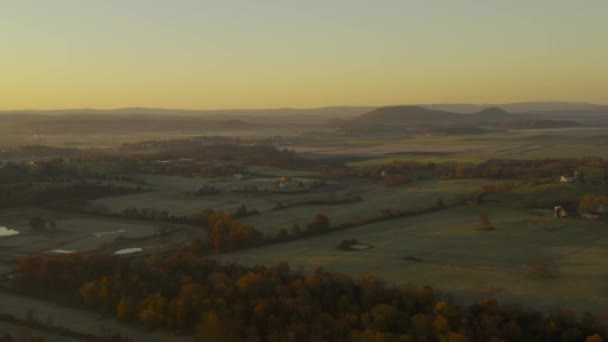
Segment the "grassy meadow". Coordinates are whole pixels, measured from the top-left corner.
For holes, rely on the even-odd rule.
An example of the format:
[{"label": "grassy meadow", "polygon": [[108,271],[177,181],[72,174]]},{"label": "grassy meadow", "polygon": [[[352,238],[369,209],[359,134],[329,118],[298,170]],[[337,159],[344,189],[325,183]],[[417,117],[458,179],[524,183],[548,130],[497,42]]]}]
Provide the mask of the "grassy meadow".
[{"label": "grassy meadow", "polygon": [[[227,261],[235,261],[247,264],[274,264],[280,260],[288,261],[295,268],[312,269],[322,267],[356,276],[369,272],[390,282],[428,285],[457,294],[464,300],[478,300],[491,296],[507,302],[518,302],[544,309],[564,307],[580,310],[600,310],[608,305],[608,295],[605,284],[608,279],[608,244],[608,227],[605,222],[575,218],[558,220],[553,218],[551,210],[523,209],[511,202],[502,202],[496,197],[496,203],[463,206],[421,216],[376,223],[305,239],[232,253],[222,258]],[[559,266],[559,274],[553,278],[538,278],[528,274],[528,264],[540,258],[550,260]],[[344,251],[336,248],[340,241],[353,238],[375,248],[357,251]],[[481,232],[479,214],[487,212],[494,230]],[[407,259],[421,260],[416,262]]]}]

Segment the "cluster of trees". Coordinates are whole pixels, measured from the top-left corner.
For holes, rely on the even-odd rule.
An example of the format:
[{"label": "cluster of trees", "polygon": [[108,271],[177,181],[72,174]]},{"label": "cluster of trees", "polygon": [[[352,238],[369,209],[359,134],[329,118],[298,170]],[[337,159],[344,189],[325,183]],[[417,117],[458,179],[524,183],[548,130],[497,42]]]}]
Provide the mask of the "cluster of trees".
[{"label": "cluster of trees", "polygon": [[577,196],[577,194],[569,192],[564,192],[557,195],[545,196],[529,196],[523,199],[522,206],[529,209],[540,208],[549,209],[558,204],[562,205],[567,203],[576,209],[578,205],[578,209],[583,212],[592,212],[590,213],[600,212],[608,208],[608,196],[604,195],[586,194],[581,197]]},{"label": "cluster of trees", "polygon": [[91,155],[83,155],[71,158],[61,157],[39,160],[32,164],[26,164],[28,173],[37,180],[67,181],[80,180],[110,180],[131,182],[140,184],[144,184],[143,180],[121,174],[130,168],[125,169],[121,159],[92,153]]},{"label": "cluster of trees", "polygon": [[511,182],[505,182],[498,184],[485,184],[476,189],[466,192],[462,195],[463,197],[463,201],[467,201],[475,204],[479,204],[483,203],[486,196],[500,192],[508,191],[514,188],[515,184]]},{"label": "cluster of trees", "polygon": [[181,222],[180,218],[169,214],[168,210],[161,210],[154,208],[146,208],[128,207],[123,209],[120,214],[125,217],[138,219],[145,220],[166,221]]},{"label": "cluster of trees", "polygon": [[204,236],[198,240],[199,244],[197,250],[197,255],[206,255],[210,252],[226,252],[259,245],[265,242],[263,234],[249,225],[244,224],[235,220],[235,218],[259,214],[258,210],[250,210],[243,204],[237,207],[233,215],[221,211],[210,209],[205,209],[191,216],[182,216],[171,214],[167,211],[154,208],[144,208],[130,207],[126,208],[119,213],[113,213],[103,206],[94,206],[84,207],[83,212],[92,214],[164,222],[193,225],[199,227],[204,232]]},{"label": "cluster of trees", "polygon": [[336,196],[331,194],[325,199],[313,199],[295,202],[288,203],[282,202],[276,202],[272,210],[281,210],[290,208],[298,206],[313,205],[336,205],[352,203],[358,202],[363,200],[362,196],[357,195],[353,195],[336,198]]},{"label": "cluster of trees", "polygon": [[[270,243],[284,241],[313,235],[322,234],[334,231],[347,229],[359,226],[388,220],[425,214],[434,212],[446,208],[443,200],[439,199],[436,204],[426,208],[409,210],[396,210],[388,208],[382,209],[375,215],[364,218],[359,218],[352,221],[342,223],[332,226],[330,223],[330,218],[325,214],[317,214],[312,218],[311,222],[306,225],[304,229],[297,224],[292,225],[290,232],[285,229],[281,229],[274,238],[267,238],[266,242]],[[455,205],[463,203],[467,198],[463,196],[462,200],[456,203]],[[473,194],[477,197],[477,192]]]},{"label": "cluster of trees", "polygon": [[21,182],[27,182],[32,181],[36,178],[30,173],[31,166],[25,163],[0,163],[0,184],[7,184]]},{"label": "cluster of trees", "polygon": [[[108,172],[102,172],[82,165],[101,163],[111,163],[113,167],[111,174],[122,174],[146,171],[166,174],[197,175],[208,177],[231,175],[237,173],[247,173],[244,165],[251,164],[310,170],[318,168],[317,162],[296,157],[294,150],[279,149],[274,146],[275,139],[261,139],[252,141],[236,138],[212,137],[202,137],[200,138],[176,139],[157,141],[147,141],[124,145],[118,150],[97,150],[93,152],[75,149],[64,150],[43,146],[35,146],[17,151],[32,157],[49,155],[52,157],[38,160],[34,166],[11,163],[9,168],[0,167],[0,174],[3,180],[24,180],[24,175],[31,173],[44,178],[56,180],[81,179],[106,179],[110,176]],[[166,163],[155,163],[160,160],[175,161]]]},{"label": "cluster of trees", "polygon": [[[231,141],[224,141],[202,142],[195,139],[177,139],[164,141],[145,142],[123,146],[122,150],[131,152],[135,149],[146,153],[139,153],[135,158],[140,161],[171,160],[186,158],[198,161],[214,161],[233,162],[289,168],[308,169],[315,168],[316,162],[307,159],[297,158],[294,151],[285,149],[278,149],[270,143],[263,141],[253,142]],[[197,167],[205,167],[200,165]]]},{"label": "cluster of trees", "polygon": [[108,274],[113,274],[129,267],[127,260],[97,253],[75,255],[55,256],[48,255],[32,256],[20,260],[15,269],[19,276],[14,279],[14,289],[28,294],[72,305],[80,303],[79,298],[73,293],[74,289],[78,289],[84,282],[96,279]]},{"label": "cluster of trees", "polygon": [[245,204],[241,204],[235,211],[234,213],[234,217],[237,218],[246,217],[248,216],[259,215],[260,213],[257,209],[249,210]]},{"label": "cluster of trees", "polygon": [[49,229],[55,229],[56,227],[56,222],[52,219],[44,218],[40,216],[36,216],[31,218],[29,222],[32,229],[32,230],[39,231],[43,231]]},{"label": "cluster of trees", "polygon": [[49,178],[55,180],[63,179],[92,178],[100,177],[99,173],[94,172],[87,168],[80,168],[72,164],[67,162],[62,158],[52,158],[54,159],[41,160],[36,162],[36,169],[41,177]]},{"label": "cluster of trees", "polygon": [[451,164],[445,163],[436,165],[435,169],[438,176],[448,178],[488,178],[511,179],[538,180],[549,179],[554,181],[562,175],[571,173],[574,170],[585,166],[593,167],[608,168],[608,161],[595,158],[584,158],[582,159],[548,159],[526,160],[490,160],[480,164]]},{"label": "cluster of trees", "polygon": [[[148,171],[168,174],[199,175],[208,177],[229,175],[237,173],[246,173],[246,164],[255,164],[294,169],[320,170],[321,163],[297,157],[294,151],[277,149],[270,141],[242,141],[238,139],[210,138],[200,139],[181,139],[145,142],[123,146],[119,151],[110,151],[90,153],[81,153],[71,157],[69,161],[59,158],[38,161],[38,172],[44,177],[54,179],[70,179],[85,178],[106,179],[108,175],[84,167],[80,167],[71,162],[89,163],[110,162],[115,166],[115,173],[124,173]],[[320,173],[322,179],[368,178],[384,178],[388,186],[402,184],[410,178],[430,177],[435,176],[448,179],[479,178],[542,179],[557,177],[570,172],[574,169],[585,166],[608,167],[608,162],[600,159],[587,158],[583,159],[502,160],[491,160],[480,164],[468,163],[433,163],[395,162],[383,165],[353,168],[328,165]],[[11,168],[0,168],[0,174],[6,173],[9,178],[22,177],[12,169],[20,167],[15,165]],[[176,161],[167,163],[155,163],[159,160]],[[209,164],[200,164],[207,160]],[[382,177],[383,173],[389,176]]]},{"label": "cluster of trees", "polygon": [[43,159],[34,163],[24,162],[17,163],[13,162],[0,163],[0,183],[5,184],[22,182],[45,181],[59,181],[68,182],[76,180],[112,180],[134,182],[141,183],[141,181],[133,177],[114,174],[111,172],[103,172],[84,165],[78,162],[80,158],[69,161],[66,159],[57,157],[50,159]]},{"label": "cluster of trees", "polygon": [[588,166],[608,168],[608,162],[600,159],[588,158],[584,159],[550,159],[528,160],[491,160],[480,164],[470,163],[441,163],[393,162],[388,164],[353,168],[328,168],[320,172],[321,178],[336,180],[351,178],[371,178],[382,179],[383,173],[389,175],[399,175],[412,178],[437,177],[448,179],[461,179],[484,178],[537,180],[550,178],[554,180],[564,174],[569,174],[573,170],[581,167]]},{"label": "cluster of trees", "polygon": [[[394,219],[431,213],[446,208],[442,199],[438,199],[437,203],[426,208],[416,209],[403,209],[397,210],[389,208],[381,210],[375,215],[364,218],[359,218],[351,222],[342,223],[332,226],[328,215],[323,213],[316,214],[304,228],[297,224],[293,225],[290,230],[284,228],[279,230],[275,236],[266,237],[252,226],[241,223],[236,218],[259,214],[258,210],[250,210],[243,204],[237,208],[233,214],[229,214],[222,211],[207,209],[202,210],[191,217],[170,215],[165,211],[149,208],[138,209],[134,207],[128,208],[118,215],[134,218],[195,225],[202,228],[207,234],[204,239],[199,240],[199,248],[197,254],[204,255],[211,251],[218,253],[225,252],[293,239],[325,233],[333,231],[347,229],[362,225]],[[468,200],[479,204],[486,195],[511,188],[512,184],[506,183],[500,185],[492,184],[484,185],[475,190],[465,194],[452,205],[459,205]],[[349,202],[360,201],[360,197],[355,196],[344,200]],[[274,209],[282,209],[282,205]]]},{"label": "cluster of trees", "polygon": [[149,161],[139,166],[140,170],[147,171],[147,172],[171,175],[211,177],[231,176],[237,173],[246,173],[246,167],[241,165],[227,164],[220,164],[216,163],[210,164],[201,164],[195,160],[183,161],[178,160],[176,161],[169,161],[165,163],[161,163]]},{"label": "cluster of trees", "polygon": [[359,244],[358,240],[353,238],[353,239],[342,240],[338,245],[337,248],[346,251],[351,251],[353,250],[352,246],[355,245]]},{"label": "cluster of trees", "polygon": [[154,140],[141,141],[129,143],[123,143],[120,150],[131,153],[136,152],[136,153],[145,152],[149,153],[161,151],[176,150],[201,146],[226,145],[248,145],[270,143],[272,141],[265,139],[251,139],[229,136],[201,136],[197,137],[185,138]]},{"label": "cluster of trees", "polygon": [[311,222],[306,226],[306,230],[309,232],[317,232],[327,230],[331,228],[329,217],[325,214],[316,214],[313,218]]},{"label": "cluster of trees", "polygon": [[594,212],[601,208],[608,209],[608,196],[604,195],[600,195],[586,194],[581,198],[579,206],[579,210],[590,212]]},{"label": "cluster of trees", "polygon": [[263,242],[263,234],[250,226],[237,221],[230,215],[221,211],[210,209],[205,209],[196,215],[195,219],[202,227],[208,231],[208,237],[212,244],[216,252],[225,252],[252,246],[258,245]]},{"label": "cluster of trees", "polygon": [[124,218],[131,219],[165,222],[198,226],[199,222],[192,217],[172,214],[165,210],[154,208],[149,208],[128,207],[118,212],[114,212],[107,207],[101,204],[94,204],[83,202],[82,203],[68,207],[61,207],[55,206],[53,207],[74,212],[92,215]]},{"label": "cluster of trees", "polygon": [[105,184],[97,182],[79,181],[80,182],[64,183],[54,186],[36,186],[32,183],[22,183],[0,186],[0,207],[13,207],[27,205],[36,205],[45,206],[62,209],[70,209],[85,206],[87,201],[102,197],[134,193],[144,191],[140,186],[133,187]]},{"label": "cluster of trees", "polygon": [[279,230],[275,237],[270,237],[266,239],[266,243],[282,242],[293,239],[297,239],[300,238],[328,232],[335,228],[331,227],[329,217],[325,214],[316,214],[312,219],[310,223],[306,224],[304,229],[298,224],[293,224],[288,232],[288,230],[284,228]]},{"label": "cluster of trees", "polygon": [[[98,209],[97,213],[112,216],[118,216],[141,219],[194,225],[200,227],[206,232],[206,236],[199,240],[197,255],[205,255],[212,251],[219,253],[257,246],[264,244],[279,242],[339,230],[347,229],[362,225],[393,219],[425,214],[446,208],[443,200],[439,199],[436,204],[423,209],[403,210],[383,209],[376,214],[366,218],[362,218],[332,226],[328,215],[322,213],[316,214],[304,228],[297,224],[293,225],[290,230],[283,228],[275,236],[267,237],[253,227],[235,220],[236,218],[259,214],[258,210],[250,210],[244,205],[239,206],[232,215],[219,210],[205,209],[189,217],[171,215],[166,211],[149,208],[140,209],[133,207],[128,208],[117,214],[110,213],[106,210]],[[456,204],[461,204],[468,198],[481,198],[490,191],[496,191],[495,186],[491,185],[463,196]],[[345,199],[350,202],[362,200],[358,197]]]},{"label": "cluster of trees", "polygon": [[285,240],[293,239],[325,233],[333,230],[337,228],[331,226],[329,217],[325,214],[319,213],[314,216],[304,229],[298,224],[293,224],[289,232],[286,228],[280,229],[275,238],[271,238],[267,239],[268,243],[287,241]]},{"label": "cluster of trees", "polygon": [[393,162],[393,163],[381,165],[368,166],[353,168],[344,167],[342,168],[331,168],[325,169],[320,172],[320,176],[322,179],[333,180],[337,180],[349,178],[370,178],[383,179],[385,175],[399,175],[406,176],[421,170],[431,170],[434,164],[423,164],[411,162]]},{"label": "cluster of trees", "polygon": [[545,315],[516,306],[501,306],[491,298],[467,307],[456,305],[429,287],[403,286],[387,286],[381,279],[368,275],[354,279],[319,268],[308,274],[296,273],[284,261],[273,267],[246,267],[236,264],[221,264],[211,259],[200,259],[185,248],[164,256],[154,254],[145,261],[92,254],[65,256],[31,256],[19,263],[14,281],[16,288],[30,294],[52,296],[108,314],[113,314],[120,320],[150,328],[192,333],[199,341],[426,341],[584,341],[602,341],[608,333],[600,318],[588,313],[578,317],[571,311],[559,311]]}]

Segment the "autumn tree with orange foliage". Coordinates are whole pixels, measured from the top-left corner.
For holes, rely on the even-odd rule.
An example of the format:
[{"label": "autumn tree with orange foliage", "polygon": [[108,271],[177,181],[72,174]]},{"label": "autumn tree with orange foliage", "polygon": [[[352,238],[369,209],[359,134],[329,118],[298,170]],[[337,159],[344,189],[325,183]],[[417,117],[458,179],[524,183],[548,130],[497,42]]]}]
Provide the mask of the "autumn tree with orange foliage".
[{"label": "autumn tree with orange foliage", "polygon": [[[381,279],[368,274],[355,279],[319,268],[307,274],[294,271],[284,261],[273,267],[260,266],[248,267],[236,264],[222,264],[210,258],[201,258],[186,247],[167,254],[155,254],[145,260],[89,255],[53,256],[31,256],[20,264],[13,280],[14,285],[37,281],[20,289],[27,294],[41,295],[50,279],[54,279],[53,289],[61,294],[50,297],[55,300],[78,297],[81,305],[103,313],[114,313],[119,320],[142,326],[148,329],[191,333],[199,341],[306,341],[315,340],[338,341],[511,341],[531,340],[538,341],[571,340],[601,341],[608,332],[597,317],[588,313],[578,319],[571,311],[562,310],[546,315],[512,306],[502,308],[497,301],[491,299],[466,307],[454,304],[429,287],[403,286],[388,286]],[[75,271],[68,276],[53,278],[64,266],[72,266]]]}]

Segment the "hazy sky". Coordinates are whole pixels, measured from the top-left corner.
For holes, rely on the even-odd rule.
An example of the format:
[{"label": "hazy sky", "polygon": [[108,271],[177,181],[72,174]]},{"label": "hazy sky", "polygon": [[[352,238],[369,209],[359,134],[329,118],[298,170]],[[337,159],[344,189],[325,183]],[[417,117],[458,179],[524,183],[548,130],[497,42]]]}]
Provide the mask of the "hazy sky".
[{"label": "hazy sky", "polygon": [[490,103],[522,101],[563,100],[608,103],[608,0],[596,0],[294,0],[197,0],[0,0],[0,109],[43,108],[110,108],[134,106],[182,108],[236,108],[311,107],[341,105],[377,105],[448,102]]}]

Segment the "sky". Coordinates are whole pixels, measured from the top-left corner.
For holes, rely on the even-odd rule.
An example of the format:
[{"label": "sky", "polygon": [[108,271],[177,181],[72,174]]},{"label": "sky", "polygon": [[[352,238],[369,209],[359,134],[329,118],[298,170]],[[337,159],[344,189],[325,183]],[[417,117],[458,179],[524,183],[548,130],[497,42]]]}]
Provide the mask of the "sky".
[{"label": "sky", "polygon": [[0,0],[0,109],[41,109],[151,107],[200,109],[348,106],[372,106],[426,103],[498,103],[555,100],[608,104],[608,0],[594,0],[240,0]]}]

